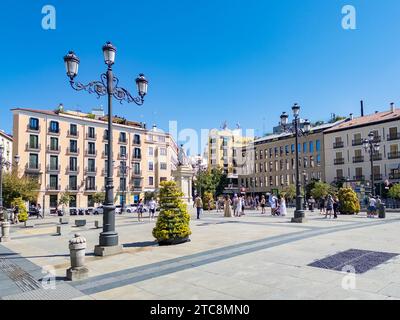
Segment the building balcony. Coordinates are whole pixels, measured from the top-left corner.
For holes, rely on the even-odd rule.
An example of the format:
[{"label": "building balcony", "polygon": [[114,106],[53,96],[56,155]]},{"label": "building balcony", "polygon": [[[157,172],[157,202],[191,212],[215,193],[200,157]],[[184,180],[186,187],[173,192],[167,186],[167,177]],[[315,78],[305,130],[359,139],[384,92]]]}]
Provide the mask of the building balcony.
[{"label": "building balcony", "polygon": [[50,153],[59,154],[61,152],[61,148],[58,144],[58,146],[55,146],[47,145],[46,151],[48,152],[46,153]]},{"label": "building balcony", "polygon": [[388,153],[388,159],[399,159],[400,157],[400,152],[392,152]]},{"label": "building balcony", "polygon": [[[381,174],[374,174],[374,179],[375,181],[379,181],[383,180],[383,175]],[[372,179],[372,176],[371,177]]]},{"label": "building balcony", "polygon": [[132,143],[133,146],[140,146],[141,144],[141,140],[136,140],[134,139]]},{"label": "building balcony", "polygon": [[79,166],[78,166],[74,168],[69,167],[71,166],[67,166],[66,171],[67,176],[69,174],[79,174],[80,170]]},{"label": "building balcony", "polygon": [[96,186],[85,186],[85,192],[97,192],[98,187]]},{"label": "building balcony", "polygon": [[27,127],[27,132],[38,133],[40,133],[41,129],[40,131],[41,127],[40,126],[34,127],[33,127],[28,124]]},{"label": "building balcony", "polygon": [[374,136],[374,138],[372,142],[375,143],[380,143],[382,141],[382,137],[380,136]]},{"label": "building balcony", "polygon": [[73,192],[78,192],[79,190],[78,186],[77,185],[71,186],[73,185],[69,185],[66,187],[66,191]]},{"label": "building balcony", "polygon": [[399,133],[389,134],[387,136],[387,141],[389,141],[400,140],[400,131]]},{"label": "building balcony", "polygon": [[58,129],[54,129],[48,128],[48,135],[57,136],[61,135],[60,134],[60,130]]},{"label": "building balcony", "polygon": [[125,173],[120,170],[117,170],[117,177],[127,177],[128,175],[128,174],[126,171]]},{"label": "building balcony", "polygon": [[61,169],[61,165],[53,166],[51,165],[47,165],[46,168],[46,172],[49,173],[58,173],[56,174],[60,173]]},{"label": "building balcony", "polygon": [[134,170],[132,173],[132,177],[135,178],[141,178],[142,176],[142,170],[136,171]]},{"label": "building balcony", "polygon": [[88,133],[86,133],[86,140],[97,140],[97,135],[96,133],[92,135]]},{"label": "building balcony", "polygon": [[47,185],[46,190],[49,191],[59,191],[57,192],[61,191],[61,185]]},{"label": "building balcony", "polygon": [[132,192],[141,192],[143,188],[143,186],[141,185],[135,185],[131,187],[130,190]]},{"label": "building balcony", "polygon": [[33,145],[28,144],[30,143],[26,143],[25,147],[25,151],[30,152],[40,152],[41,150],[41,144]]},{"label": "building balcony", "polygon": [[372,159],[373,157],[373,161],[381,161],[383,158],[382,154],[375,154],[377,153],[373,154]]},{"label": "building balcony", "polygon": [[138,161],[140,161],[142,159],[141,155],[133,155],[132,159]]},{"label": "building balcony", "polygon": [[400,172],[398,173],[390,173],[389,178],[389,179],[396,180],[400,179]]},{"label": "building balcony", "polygon": [[90,150],[86,149],[85,152],[85,156],[88,157],[97,157],[98,152],[96,151],[98,150]]},{"label": "building balcony", "polygon": [[118,160],[127,160],[128,158],[127,154],[124,154],[118,153]]},{"label": "building balcony", "polygon": [[40,163],[36,165],[30,164],[26,164],[25,168],[25,172],[30,173],[40,173],[41,171],[41,165]]},{"label": "building balcony", "polygon": [[334,178],[334,182],[338,183],[339,182],[345,182],[346,180],[346,178],[342,176],[343,177],[336,177]]},{"label": "building balcony", "polygon": [[354,139],[356,140],[352,140],[352,146],[358,146],[363,145],[364,141],[363,139]]},{"label": "building balcony", "polygon": [[365,180],[365,176],[363,175],[355,175],[357,176],[353,176],[353,180],[358,181],[364,181]]},{"label": "building balcony", "polygon": [[337,158],[335,159],[334,160],[334,165],[343,165],[345,163],[345,159],[343,158]]},{"label": "building balcony", "polygon": [[69,129],[67,132],[67,138],[79,138],[79,131],[73,132],[72,133]]},{"label": "building balcony", "polygon": [[344,146],[344,142],[342,141],[338,141],[340,142],[335,142],[333,143],[333,147],[334,149],[343,148]]},{"label": "building balcony", "polygon": [[84,171],[84,174],[87,175],[96,175],[97,173],[97,167],[94,168],[86,167]]},{"label": "building balcony", "polygon": [[353,157],[353,163],[360,163],[364,162],[364,156],[357,156]]},{"label": "building balcony", "polygon": [[127,139],[118,139],[118,143],[121,144],[127,144],[127,142],[128,144]]},{"label": "building balcony", "polygon": [[79,148],[75,149],[67,148],[66,154],[69,155],[79,155],[80,151],[80,149]]}]

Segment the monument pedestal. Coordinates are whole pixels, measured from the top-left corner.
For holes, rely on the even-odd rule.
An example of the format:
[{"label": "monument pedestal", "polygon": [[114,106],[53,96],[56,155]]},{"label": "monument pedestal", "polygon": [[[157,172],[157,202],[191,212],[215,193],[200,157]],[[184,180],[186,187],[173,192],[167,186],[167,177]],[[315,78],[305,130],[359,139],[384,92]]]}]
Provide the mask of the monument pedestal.
[{"label": "monument pedestal", "polygon": [[172,172],[172,175],[177,184],[178,188],[184,193],[183,199],[187,204],[191,204],[193,203],[192,194],[192,190],[194,171],[192,167],[188,165],[179,165],[176,170]]}]

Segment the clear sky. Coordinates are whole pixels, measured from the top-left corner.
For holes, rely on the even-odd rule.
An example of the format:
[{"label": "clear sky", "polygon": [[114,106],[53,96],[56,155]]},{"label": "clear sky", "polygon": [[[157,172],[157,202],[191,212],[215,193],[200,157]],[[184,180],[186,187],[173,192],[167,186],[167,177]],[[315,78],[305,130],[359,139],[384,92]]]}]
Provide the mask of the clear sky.
[{"label": "clear sky", "polygon": [[[2,0],[0,18],[2,65],[2,77],[0,89],[0,128],[8,132],[12,131],[10,108],[19,107],[53,109],[61,102],[67,108],[88,111],[107,102],[83,92],[75,92],[69,87],[62,58],[72,48],[82,60],[78,80],[85,82],[97,79],[105,69],[101,49],[105,41],[111,40],[118,48],[115,71],[123,86],[135,92],[134,80],[139,72],[144,72],[150,81],[149,94],[143,107],[132,105],[116,105],[113,113],[167,129],[170,120],[178,120],[178,130],[185,128],[197,129],[219,127],[225,119],[232,127],[238,122],[245,128],[254,128],[261,135],[264,127],[268,132],[276,124],[282,111],[289,111],[292,104],[297,101],[302,107],[302,116],[311,120],[328,120],[332,112],[343,115],[359,114],[359,101],[364,98],[367,112],[388,109],[391,101],[400,104],[400,54],[400,2],[396,0],[210,0],[125,0],[104,1],[100,0],[70,1],[61,0]],[[57,9],[57,30],[45,30],[41,28],[42,7],[48,3]],[[343,5],[352,4],[357,9],[357,30],[343,30],[341,22]]]}]

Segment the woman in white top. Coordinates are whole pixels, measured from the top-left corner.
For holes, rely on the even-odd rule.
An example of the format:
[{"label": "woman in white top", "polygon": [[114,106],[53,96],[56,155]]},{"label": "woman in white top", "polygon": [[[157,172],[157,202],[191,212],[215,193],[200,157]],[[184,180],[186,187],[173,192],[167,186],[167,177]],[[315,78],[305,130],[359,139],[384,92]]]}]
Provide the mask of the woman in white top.
[{"label": "woman in white top", "polygon": [[149,202],[149,206],[150,220],[151,221],[155,220],[156,203],[156,202],[153,197]]},{"label": "woman in white top", "polygon": [[279,196],[278,201],[279,199],[279,215],[282,216],[286,216],[287,214],[286,202],[284,197]]}]

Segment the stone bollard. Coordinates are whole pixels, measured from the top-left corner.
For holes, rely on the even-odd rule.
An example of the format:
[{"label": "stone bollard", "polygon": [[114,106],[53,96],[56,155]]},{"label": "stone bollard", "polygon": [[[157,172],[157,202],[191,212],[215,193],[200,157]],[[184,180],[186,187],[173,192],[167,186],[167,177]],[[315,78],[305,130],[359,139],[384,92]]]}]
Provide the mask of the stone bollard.
[{"label": "stone bollard", "polygon": [[80,280],[84,279],[88,277],[88,270],[85,266],[85,259],[86,239],[78,234],[75,234],[75,237],[69,241],[70,259],[71,263],[71,267],[67,271],[67,279],[74,281]]},{"label": "stone bollard", "polygon": [[10,239],[10,223],[8,222],[3,222],[1,223],[2,237],[0,238],[0,242],[8,242]]}]

